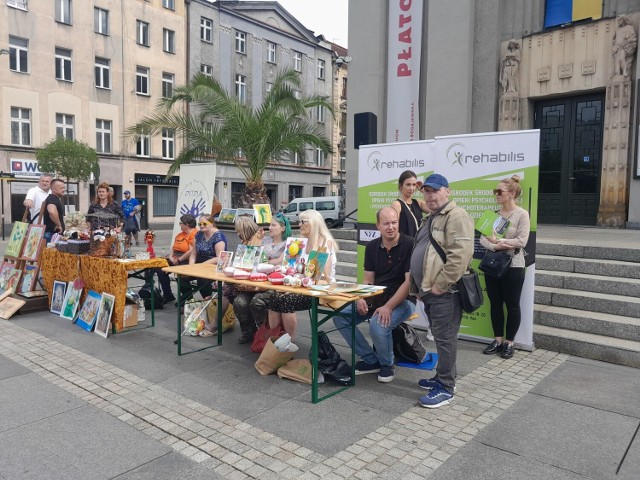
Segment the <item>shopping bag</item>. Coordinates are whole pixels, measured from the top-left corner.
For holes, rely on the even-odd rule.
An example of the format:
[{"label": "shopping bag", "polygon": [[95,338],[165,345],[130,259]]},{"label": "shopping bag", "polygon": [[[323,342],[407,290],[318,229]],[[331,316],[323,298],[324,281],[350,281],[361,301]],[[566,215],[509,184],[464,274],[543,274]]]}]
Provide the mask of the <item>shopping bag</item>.
[{"label": "shopping bag", "polygon": [[281,352],[277,350],[273,342],[278,338],[269,338],[262,351],[258,359],[254,365],[259,374],[264,376],[275,373],[278,369],[287,363],[293,358],[294,354],[293,352]]},{"label": "shopping bag", "polygon": [[[230,304],[224,314],[222,321],[222,331],[225,332],[229,330],[233,329],[236,323],[236,319],[235,314],[233,309],[233,305]],[[207,314],[209,322],[215,322],[217,317],[218,307],[217,302],[217,298],[213,298],[207,308]]]},{"label": "shopping bag", "polygon": [[312,384],[312,366],[309,360],[305,359],[293,359],[278,369],[277,373],[280,378],[284,378],[306,384]]},{"label": "shopping bag", "polygon": [[269,328],[268,321],[267,319],[258,329],[255,334],[253,341],[251,345],[250,350],[255,353],[261,353],[269,338],[273,337],[276,339],[280,337],[285,332],[282,325],[273,328]]}]

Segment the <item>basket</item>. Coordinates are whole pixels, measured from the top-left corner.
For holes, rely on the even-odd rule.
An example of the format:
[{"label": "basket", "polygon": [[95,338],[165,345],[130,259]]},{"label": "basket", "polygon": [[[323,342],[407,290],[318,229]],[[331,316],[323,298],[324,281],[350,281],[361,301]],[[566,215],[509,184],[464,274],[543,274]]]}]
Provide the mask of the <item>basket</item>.
[{"label": "basket", "polygon": [[61,241],[55,244],[56,248],[59,252],[67,253],[69,251],[68,248],[68,242],[64,241]]},{"label": "basket", "polygon": [[74,239],[67,242],[66,252],[69,253],[78,255],[88,253],[90,249],[90,240],[76,240]]},{"label": "basket", "polygon": [[112,256],[112,249],[113,245],[116,240],[117,236],[109,236],[103,241],[96,240],[90,239],[89,256],[100,257],[108,257]]}]

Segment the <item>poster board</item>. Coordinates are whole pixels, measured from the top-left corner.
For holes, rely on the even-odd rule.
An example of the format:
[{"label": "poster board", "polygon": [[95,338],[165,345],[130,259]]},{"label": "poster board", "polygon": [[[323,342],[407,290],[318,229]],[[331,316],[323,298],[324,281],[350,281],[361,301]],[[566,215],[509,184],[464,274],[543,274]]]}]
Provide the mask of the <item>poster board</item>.
[{"label": "poster board", "polygon": [[[420,180],[434,172],[444,175],[449,181],[451,192],[450,199],[465,210],[476,220],[488,209],[497,207],[493,191],[499,181],[516,173],[521,177],[522,194],[517,204],[529,211],[531,223],[531,232],[526,250],[527,273],[521,299],[522,320],[515,342],[520,348],[533,349],[533,280],[535,273],[535,245],[537,222],[539,156],[539,130],[523,130],[510,132],[496,132],[440,137],[430,140],[400,143],[361,146],[359,151],[358,228],[358,269],[361,280],[364,262],[364,247],[368,241],[379,236],[375,223],[375,214],[381,207],[390,205],[398,196],[397,179],[404,170],[413,170]],[[482,340],[494,338],[490,317],[490,305],[485,293],[485,304],[475,312],[463,315],[459,337]],[[484,252],[477,237],[472,265],[476,270]],[[427,325],[424,313],[416,311],[423,315],[413,323]],[[484,289],[484,277],[481,272],[481,282]]]},{"label": "poster board", "polygon": [[200,215],[209,214],[211,213],[215,196],[214,191],[216,175],[216,163],[198,163],[181,165],[176,212],[172,235],[173,239],[180,231],[180,217],[185,214],[192,214],[197,220]]}]

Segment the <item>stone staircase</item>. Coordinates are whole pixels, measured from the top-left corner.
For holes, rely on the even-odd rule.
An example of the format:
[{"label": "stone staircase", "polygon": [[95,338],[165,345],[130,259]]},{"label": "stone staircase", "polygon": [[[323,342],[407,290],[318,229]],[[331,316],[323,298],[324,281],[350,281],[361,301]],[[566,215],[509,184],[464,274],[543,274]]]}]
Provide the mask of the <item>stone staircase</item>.
[{"label": "stone staircase", "polygon": [[633,249],[570,245],[539,241],[537,245],[536,264],[534,319],[534,342],[536,347],[617,364],[640,367],[640,250]]},{"label": "stone staircase", "polygon": [[[536,263],[536,282],[534,313],[534,342],[536,347],[617,364],[640,367],[640,249],[582,246],[548,242],[539,239],[537,246]],[[337,278],[344,281],[355,281],[357,273],[356,230],[333,229],[332,233],[340,245],[336,270]]]}]

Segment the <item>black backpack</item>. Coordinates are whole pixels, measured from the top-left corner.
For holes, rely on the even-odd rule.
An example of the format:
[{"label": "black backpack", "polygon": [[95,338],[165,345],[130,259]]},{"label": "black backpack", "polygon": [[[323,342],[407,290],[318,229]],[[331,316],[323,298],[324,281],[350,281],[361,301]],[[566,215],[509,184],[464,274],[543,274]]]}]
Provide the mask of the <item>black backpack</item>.
[{"label": "black backpack", "polygon": [[393,346],[394,354],[399,357],[402,361],[419,364],[423,362],[427,355],[427,351],[414,328],[406,323],[401,323],[392,331],[393,341]]},{"label": "black backpack", "polygon": [[[139,297],[144,300],[145,309],[151,309],[151,288],[149,283],[145,283],[138,292]],[[158,287],[154,287],[154,309],[163,309],[164,300],[162,292]]]}]

